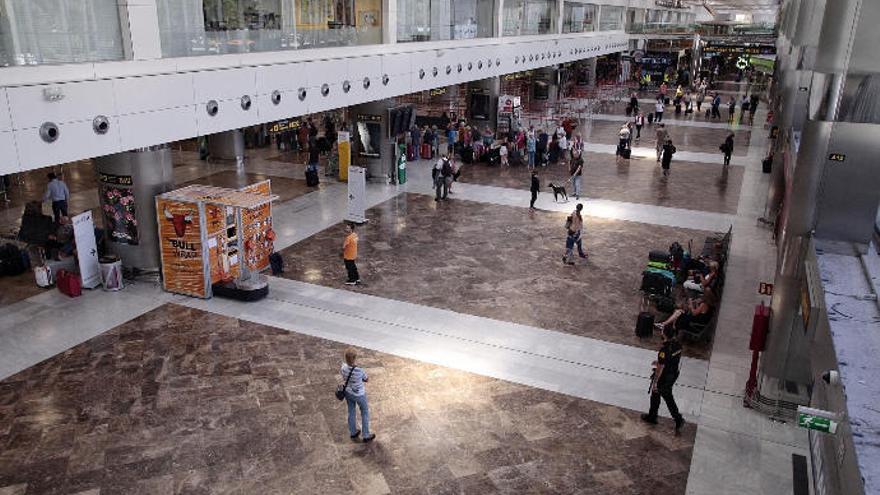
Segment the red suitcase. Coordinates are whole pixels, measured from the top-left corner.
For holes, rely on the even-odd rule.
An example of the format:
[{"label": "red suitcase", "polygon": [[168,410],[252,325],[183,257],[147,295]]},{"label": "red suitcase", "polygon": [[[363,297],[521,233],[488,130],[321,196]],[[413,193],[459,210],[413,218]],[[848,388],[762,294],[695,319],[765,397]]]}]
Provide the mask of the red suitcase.
[{"label": "red suitcase", "polygon": [[432,158],[431,153],[431,145],[427,143],[423,143],[421,146],[421,158],[424,159],[430,159]]},{"label": "red suitcase", "polygon": [[82,289],[80,277],[76,274],[66,270],[59,270],[56,277],[56,285],[61,292],[70,297],[79,297],[82,293]]}]

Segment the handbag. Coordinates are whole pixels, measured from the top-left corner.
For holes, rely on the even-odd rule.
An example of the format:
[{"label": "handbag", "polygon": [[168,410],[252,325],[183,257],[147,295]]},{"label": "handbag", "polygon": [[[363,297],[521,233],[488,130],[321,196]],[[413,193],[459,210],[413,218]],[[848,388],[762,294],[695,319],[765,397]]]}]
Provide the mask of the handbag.
[{"label": "handbag", "polygon": [[336,398],[341,401],[345,398],[345,389],[347,386],[353,372],[356,367],[352,367],[349,373],[344,385],[338,385],[335,394]]}]

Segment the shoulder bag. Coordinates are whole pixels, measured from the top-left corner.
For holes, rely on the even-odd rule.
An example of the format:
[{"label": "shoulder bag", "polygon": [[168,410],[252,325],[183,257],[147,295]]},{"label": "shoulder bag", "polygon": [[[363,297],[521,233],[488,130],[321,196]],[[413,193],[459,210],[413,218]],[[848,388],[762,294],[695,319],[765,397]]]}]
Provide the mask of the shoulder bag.
[{"label": "shoulder bag", "polygon": [[356,367],[352,367],[349,373],[344,385],[338,385],[335,394],[336,398],[341,401],[345,398],[345,389],[349,382],[353,372]]}]

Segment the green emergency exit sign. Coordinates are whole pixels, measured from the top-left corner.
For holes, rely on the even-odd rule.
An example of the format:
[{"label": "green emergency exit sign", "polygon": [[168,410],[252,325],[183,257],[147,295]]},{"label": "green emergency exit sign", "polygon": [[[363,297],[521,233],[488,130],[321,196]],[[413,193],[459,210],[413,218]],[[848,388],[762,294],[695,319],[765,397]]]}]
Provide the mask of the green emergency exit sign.
[{"label": "green emergency exit sign", "polygon": [[826,433],[835,434],[837,427],[837,422],[827,418],[806,413],[799,412],[797,418],[799,427],[810,429]]}]

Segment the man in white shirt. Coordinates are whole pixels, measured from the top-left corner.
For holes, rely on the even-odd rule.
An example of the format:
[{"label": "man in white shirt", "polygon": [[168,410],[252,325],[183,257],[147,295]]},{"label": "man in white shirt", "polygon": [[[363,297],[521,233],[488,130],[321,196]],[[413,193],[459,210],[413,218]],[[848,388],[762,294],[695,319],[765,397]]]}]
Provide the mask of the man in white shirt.
[{"label": "man in white shirt", "polygon": [[47,189],[44,195],[44,201],[51,201],[54,220],[57,225],[61,216],[68,216],[68,203],[70,194],[67,185],[53,173],[48,173],[46,177],[50,180],[47,185]]},{"label": "man in white shirt", "polygon": [[665,107],[665,106],[662,100],[659,98],[655,104],[655,122],[661,123]]}]

